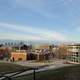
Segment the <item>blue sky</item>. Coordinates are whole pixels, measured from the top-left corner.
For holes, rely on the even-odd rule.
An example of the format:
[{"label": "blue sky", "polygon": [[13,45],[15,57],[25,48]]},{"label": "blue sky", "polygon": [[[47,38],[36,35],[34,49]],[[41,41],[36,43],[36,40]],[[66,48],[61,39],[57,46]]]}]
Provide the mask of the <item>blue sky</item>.
[{"label": "blue sky", "polygon": [[27,40],[50,41],[55,41],[53,40],[60,41],[80,41],[80,9],[80,0],[0,0],[0,39],[6,39],[23,40]]}]

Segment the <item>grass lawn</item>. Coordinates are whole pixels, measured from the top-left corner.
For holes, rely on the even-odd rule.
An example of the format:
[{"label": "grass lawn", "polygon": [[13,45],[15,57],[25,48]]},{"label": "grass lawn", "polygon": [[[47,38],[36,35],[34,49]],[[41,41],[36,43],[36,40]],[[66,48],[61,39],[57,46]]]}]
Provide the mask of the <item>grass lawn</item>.
[{"label": "grass lawn", "polygon": [[27,69],[27,67],[25,67],[15,64],[10,63],[0,62],[0,74],[2,74],[3,72],[3,74],[11,72],[13,72],[24,69]]},{"label": "grass lawn", "polygon": [[[74,65],[76,66],[72,66],[61,68],[54,70],[50,70],[42,72],[36,73],[36,80],[80,80],[80,65]],[[21,77],[19,77],[13,80],[33,80],[33,75],[31,74],[27,76],[26,75]]]}]

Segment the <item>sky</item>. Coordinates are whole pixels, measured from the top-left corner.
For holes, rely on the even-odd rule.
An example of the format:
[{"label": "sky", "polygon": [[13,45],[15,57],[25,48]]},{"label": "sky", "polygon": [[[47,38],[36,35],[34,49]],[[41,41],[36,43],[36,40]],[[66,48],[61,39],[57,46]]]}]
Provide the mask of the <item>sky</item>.
[{"label": "sky", "polygon": [[0,0],[0,39],[9,39],[20,40],[24,40],[41,41],[72,41],[76,41],[74,42],[80,41],[80,0]]}]

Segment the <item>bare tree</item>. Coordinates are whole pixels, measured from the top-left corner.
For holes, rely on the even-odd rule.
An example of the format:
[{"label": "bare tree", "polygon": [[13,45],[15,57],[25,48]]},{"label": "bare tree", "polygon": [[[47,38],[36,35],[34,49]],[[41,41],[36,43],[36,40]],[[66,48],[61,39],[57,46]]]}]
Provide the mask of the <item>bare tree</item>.
[{"label": "bare tree", "polygon": [[59,46],[59,47],[56,51],[56,53],[57,57],[61,59],[65,59],[67,56],[68,49],[66,45],[62,45],[64,46]]}]

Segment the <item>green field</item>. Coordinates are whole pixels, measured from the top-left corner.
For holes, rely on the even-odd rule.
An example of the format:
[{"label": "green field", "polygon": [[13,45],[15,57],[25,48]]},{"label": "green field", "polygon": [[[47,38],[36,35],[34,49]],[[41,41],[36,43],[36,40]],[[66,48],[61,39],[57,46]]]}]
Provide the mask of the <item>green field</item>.
[{"label": "green field", "polygon": [[[50,70],[43,72],[36,73],[36,80],[80,80],[80,65],[77,65],[73,66],[61,68],[54,70]],[[33,80],[33,74],[31,74],[29,75],[27,77],[27,75],[20,77],[19,77],[13,80]]]},{"label": "green field", "polygon": [[[65,67],[53,70],[43,71],[45,72],[40,72],[36,73],[36,80],[80,80],[80,65],[77,65],[73,66]],[[6,63],[0,62],[0,73],[6,73],[20,70],[24,69],[28,69],[29,68],[25,67],[11,63]],[[28,74],[30,75],[26,75],[19,77],[12,79],[14,80],[33,80],[33,74]]]},{"label": "green field", "polygon": [[0,62],[0,74],[10,73],[11,72],[15,72],[23,69],[27,69],[27,67],[24,67],[16,64],[10,63]]}]

